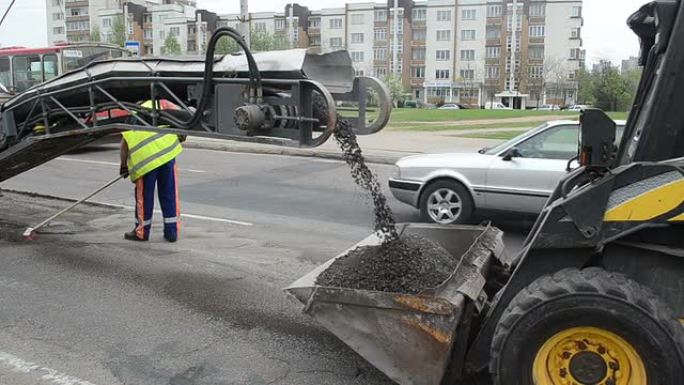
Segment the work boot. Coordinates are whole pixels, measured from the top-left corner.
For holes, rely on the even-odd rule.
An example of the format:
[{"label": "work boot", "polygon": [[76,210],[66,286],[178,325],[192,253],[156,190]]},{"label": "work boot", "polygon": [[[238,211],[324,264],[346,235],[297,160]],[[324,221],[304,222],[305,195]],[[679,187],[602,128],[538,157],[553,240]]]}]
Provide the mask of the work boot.
[{"label": "work boot", "polygon": [[164,237],[167,241],[171,243],[175,243],[177,240],[177,235],[175,234],[169,234],[165,233],[164,236]]},{"label": "work boot", "polygon": [[136,232],[134,231],[129,231],[131,232],[127,232],[124,234],[124,238],[125,240],[134,241],[146,241],[149,239],[146,237],[142,239],[137,237]]}]

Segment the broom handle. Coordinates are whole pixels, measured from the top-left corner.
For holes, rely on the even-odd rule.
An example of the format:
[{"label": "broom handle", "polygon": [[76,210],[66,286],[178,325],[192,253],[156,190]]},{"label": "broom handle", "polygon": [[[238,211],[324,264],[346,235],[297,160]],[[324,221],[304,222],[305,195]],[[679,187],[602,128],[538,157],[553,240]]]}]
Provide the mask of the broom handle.
[{"label": "broom handle", "polygon": [[94,196],[127,176],[128,175],[120,175],[115,178],[83,198],[73,203],[69,206],[63,209],[57,213],[46,219],[34,227],[33,228],[34,231],[37,230],[61,215],[69,211],[78,205],[93,197]]}]

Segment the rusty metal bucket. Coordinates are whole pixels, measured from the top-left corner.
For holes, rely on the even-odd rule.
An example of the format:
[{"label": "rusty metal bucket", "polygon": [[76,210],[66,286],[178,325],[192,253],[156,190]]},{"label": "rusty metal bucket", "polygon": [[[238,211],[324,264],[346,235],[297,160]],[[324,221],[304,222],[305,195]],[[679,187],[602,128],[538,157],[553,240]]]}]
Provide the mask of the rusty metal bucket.
[{"label": "rusty metal bucket", "polygon": [[440,285],[415,295],[320,286],[316,285],[317,277],[336,260],[359,246],[377,245],[381,242],[377,235],[373,234],[339,255],[315,269],[284,290],[304,305],[303,311],[311,316],[390,378],[401,385],[439,385],[446,373],[456,339],[460,337],[459,328],[467,302],[472,300],[478,307],[486,297],[483,290],[486,282],[486,275],[493,258],[503,251],[502,231],[492,227],[448,226],[425,224],[410,224],[400,226],[401,233],[421,235],[438,243],[454,256],[460,256],[460,262],[450,277]]}]

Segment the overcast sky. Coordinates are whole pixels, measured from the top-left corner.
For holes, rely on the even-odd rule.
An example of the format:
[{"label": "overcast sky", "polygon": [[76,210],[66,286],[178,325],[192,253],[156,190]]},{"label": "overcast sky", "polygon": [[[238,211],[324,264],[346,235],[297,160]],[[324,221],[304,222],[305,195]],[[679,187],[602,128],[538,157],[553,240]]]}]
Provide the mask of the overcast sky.
[{"label": "overcast sky", "polygon": [[[645,0],[584,0],[584,12],[585,24],[583,30],[584,45],[587,50],[587,58],[590,63],[602,59],[610,59],[617,64],[623,59],[638,53],[638,42],[635,36],[626,26],[626,20],[629,15],[648,1]],[[46,35],[45,6],[46,0],[17,0],[8,17],[0,28],[0,46],[20,45],[37,47],[46,45],[47,41]],[[198,0],[198,6],[219,13],[237,13],[239,9],[239,0]],[[280,0],[251,0],[250,5],[250,12],[268,11],[283,12],[285,5],[290,1]],[[369,0],[300,0],[295,2],[313,9],[342,6],[348,2],[365,2]],[[11,0],[0,0],[0,12],[4,13]]]}]

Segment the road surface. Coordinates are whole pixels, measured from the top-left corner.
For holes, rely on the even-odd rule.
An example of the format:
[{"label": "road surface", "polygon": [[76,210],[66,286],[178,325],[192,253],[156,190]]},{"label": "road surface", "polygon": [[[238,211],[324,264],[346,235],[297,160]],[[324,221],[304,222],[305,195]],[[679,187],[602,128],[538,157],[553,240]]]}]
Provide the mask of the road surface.
[{"label": "road surface", "polygon": [[[0,200],[0,262],[0,385],[56,384],[61,385],[167,384],[172,385],[211,384],[313,384],[389,384],[393,383],[326,331],[300,312],[300,307],[283,295],[282,288],[370,233],[372,216],[366,197],[353,184],[344,163],[322,159],[186,150],[179,159],[181,201],[184,217],[181,239],[176,245],[163,242],[161,231],[154,231],[150,243],[124,242],[122,234],[133,227],[132,184],[123,181],[93,199],[113,206],[83,206],[59,220],[30,242],[17,239],[25,226],[38,222],[64,206],[65,202],[8,192]],[[117,151],[112,146],[65,156],[4,183],[2,188],[76,199],[112,178],[118,170]],[[416,210],[389,199],[399,221],[418,221]],[[507,242],[512,249],[519,248],[524,228],[508,226]],[[381,180],[386,181],[393,167],[373,166]],[[160,214],[155,215],[155,227],[160,228]]]}]

